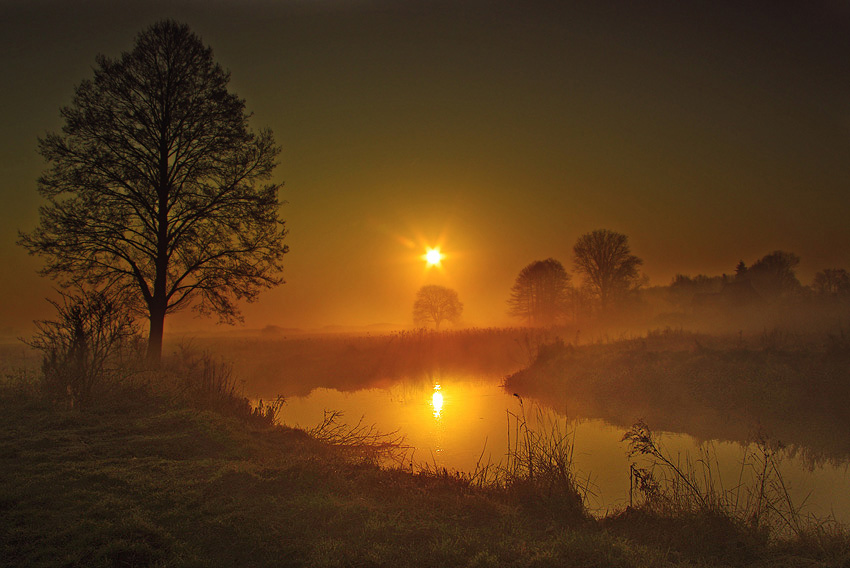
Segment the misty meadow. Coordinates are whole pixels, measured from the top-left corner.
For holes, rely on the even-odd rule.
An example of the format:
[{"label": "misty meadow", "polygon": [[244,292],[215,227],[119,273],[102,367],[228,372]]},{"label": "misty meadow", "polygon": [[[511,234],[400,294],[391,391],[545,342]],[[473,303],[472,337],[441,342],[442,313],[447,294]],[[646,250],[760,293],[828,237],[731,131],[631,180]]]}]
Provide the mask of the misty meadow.
[{"label": "misty meadow", "polygon": [[846,224],[850,23],[847,11],[828,3],[782,6],[516,2],[324,2],[64,4],[52,1],[0,5],[0,56],[8,66],[2,157],[0,248],[6,260],[0,286],[0,566],[658,566],[847,566],[850,561],[850,233]]}]

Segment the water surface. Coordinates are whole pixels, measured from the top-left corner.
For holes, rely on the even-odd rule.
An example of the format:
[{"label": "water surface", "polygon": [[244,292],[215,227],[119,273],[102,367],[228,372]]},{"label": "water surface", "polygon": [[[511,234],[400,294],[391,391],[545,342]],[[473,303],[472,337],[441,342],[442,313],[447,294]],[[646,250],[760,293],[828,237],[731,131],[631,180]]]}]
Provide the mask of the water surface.
[{"label": "water surface", "polygon": [[[325,410],[343,411],[346,423],[354,424],[361,420],[385,432],[398,431],[413,449],[412,462],[468,472],[485,463],[496,463],[504,459],[515,423],[511,415],[525,414],[532,422],[540,407],[534,399],[521,399],[501,387],[502,376],[468,377],[436,373],[424,380],[399,379],[381,387],[344,391],[328,388],[317,388],[308,395],[288,398],[282,417],[285,424],[312,427],[320,422]],[[629,463],[627,443],[622,441],[624,428],[593,417],[571,415],[567,400],[557,416],[565,421],[574,441],[574,465],[579,479],[589,483],[588,506],[597,513],[626,506],[629,501]],[[806,512],[821,517],[833,515],[842,522],[850,523],[850,477],[846,464],[825,464],[813,466],[799,455],[783,455],[780,470],[795,503],[804,503]],[[708,448],[715,485],[732,490],[739,482],[745,447],[737,442],[717,440],[701,442],[686,434],[658,432],[659,439],[666,452],[675,460],[699,460]]]}]

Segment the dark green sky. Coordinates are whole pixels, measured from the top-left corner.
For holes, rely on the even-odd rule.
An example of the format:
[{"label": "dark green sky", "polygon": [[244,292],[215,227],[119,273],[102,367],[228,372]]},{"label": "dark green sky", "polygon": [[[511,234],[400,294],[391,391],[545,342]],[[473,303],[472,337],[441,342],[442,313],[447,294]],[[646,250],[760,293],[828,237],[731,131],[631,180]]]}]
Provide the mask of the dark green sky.
[{"label": "dark green sky", "polygon": [[[571,268],[571,247],[580,234],[601,227],[626,233],[652,284],[667,284],[676,273],[730,273],[739,259],[750,262],[778,248],[801,255],[800,277],[806,284],[817,269],[850,266],[850,8],[846,2],[587,2],[291,1],[78,2],[0,1],[0,61],[4,75],[0,98],[0,262],[0,330],[26,331],[32,318],[48,316],[50,285],[34,274],[40,264],[14,245],[17,230],[34,228],[39,200],[34,185],[42,167],[35,138],[61,126],[58,109],[69,102],[75,85],[90,76],[96,53],[114,56],[131,48],[136,34],[154,21],[168,16],[188,23],[232,73],[232,89],[247,100],[255,128],[271,126],[284,150],[277,177],[285,182],[283,215],[290,229],[285,285],[245,308],[246,325],[319,326],[329,324],[408,323],[415,290],[424,283],[448,284],[459,291],[470,325],[502,321],[509,289],[521,267],[552,255]],[[418,256],[442,238],[445,272],[425,272]]]}]

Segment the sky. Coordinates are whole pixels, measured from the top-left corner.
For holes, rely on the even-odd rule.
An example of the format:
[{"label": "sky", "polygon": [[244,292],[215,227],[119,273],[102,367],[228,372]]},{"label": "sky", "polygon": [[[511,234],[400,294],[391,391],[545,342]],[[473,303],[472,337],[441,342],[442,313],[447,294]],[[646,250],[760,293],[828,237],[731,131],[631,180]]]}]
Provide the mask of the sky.
[{"label": "sky", "polygon": [[[283,183],[281,215],[289,231],[283,286],[264,292],[256,303],[243,306],[245,329],[274,325],[318,330],[329,325],[411,324],[414,293],[423,284],[441,284],[458,290],[467,326],[506,324],[506,301],[517,273],[532,261],[554,257],[572,272],[572,248],[579,235],[600,227],[625,233],[651,285],[668,285],[676,274],[730,274],[740,259],[748,264],[777,249],[800,255],[798,275],[805,285],[819,269],[850,266],[850,3],[822,0],[803,2],[582,2],[431,0],[242,0],[144,2],[132,1],[0,0],[0,125],[0,335],[29,334],[34,319],[50,317],[54,283],[36,274],[43,262],[15,244],[19,230],[30,231],[39,223],[36,180],[45,166],[35,149],[38,137],[62,129],[59,109],[70,102],[75,86],[91,76],[97,53],[115,57],[131,49],[136,35],[157,20],[171,18],[187,23],[213,50],[215,59],[231,72],[231,91],[246,99],[253,129],[271,128],[283,150],[274,180]],[[215,322],[181,314],[168,321],[171,330],[206,329]],[[446,255],[441,269],[426,269],[420,255],[437,244]]]}]

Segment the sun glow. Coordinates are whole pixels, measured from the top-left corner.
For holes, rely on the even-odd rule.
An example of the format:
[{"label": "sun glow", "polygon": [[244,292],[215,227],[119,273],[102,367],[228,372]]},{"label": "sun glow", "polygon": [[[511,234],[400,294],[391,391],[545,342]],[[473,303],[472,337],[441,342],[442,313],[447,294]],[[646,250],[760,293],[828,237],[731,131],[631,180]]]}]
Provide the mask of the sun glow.
[{"label": "sun glow", "polygon": [[432,400],[433,414],[435,419],[440,419],[443,405],[443,396],[441,392],[441,386],[438,384],[434,386],[434,391],[432,395]]},{"label": "sun glow", "polygon": [[440,252],[439,248],[429,248],[423,257],[429,266],[439,266],[443,257],[442,253]]}]

